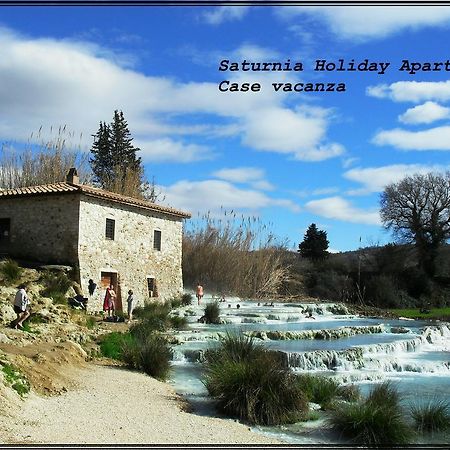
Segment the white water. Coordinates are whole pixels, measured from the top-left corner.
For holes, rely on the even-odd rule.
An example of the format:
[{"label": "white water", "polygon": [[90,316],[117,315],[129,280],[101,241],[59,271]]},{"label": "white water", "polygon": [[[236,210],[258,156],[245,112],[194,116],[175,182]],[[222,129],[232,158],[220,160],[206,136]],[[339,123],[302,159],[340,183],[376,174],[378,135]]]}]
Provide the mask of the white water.
[{"label": "white water", "polygon": [[[346,383],[355,383],[366,389],[374,383],[389,380],[397,382],[404,398],[418,402],[424,402],[435,397],[450,401],[450,324],[431,325],[424,322],[404,320],[386,320],[357,317],[347,314],[335,314],[346,312],[329,304],[311,305],[289,304],[259,305],[255,302],[234,300],[221,303],[221,317],[226,324],[219,325],[198,324],[197,320],[203,313],[204,305],[189,307],[190,330],[178,334],[179,345],[174,346],[174,368],[172,382],[178,391],[187,397],[193,404],[195,411],[200,414],[213,414],[212,405],[201,382],[201,363],[203,353],[207,348],[217,345],[220,333],[237,330],[262,337],[259,341],[282,354],[286,365],[296,372],[310,372],[331,375]],[[291,442],[326,442],[315,437],[310,441],[302,434],[285,434],[278,429],[268,431],[279,433]],[[313,339],[319,330],[327,330],[319,333],[322,339]],[[306,317],[308,308],[313,314],[314,319]],[[267,337],[275,336],[276,340]]]}]

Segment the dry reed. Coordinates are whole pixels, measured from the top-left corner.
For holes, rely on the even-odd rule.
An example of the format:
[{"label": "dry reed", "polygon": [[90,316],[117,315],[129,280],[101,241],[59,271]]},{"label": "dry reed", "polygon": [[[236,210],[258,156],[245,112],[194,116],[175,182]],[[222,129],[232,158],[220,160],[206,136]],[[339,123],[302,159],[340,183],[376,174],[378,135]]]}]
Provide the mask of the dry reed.
[{"label": "dry reed", "polygon": [[289,276],[289,269],[284,262],[284,246],[278,242],[268,226],[262,224],[257,217],[238,217],[236,213],[224,211],[222,218],[217,219],[213,218],[208,214],[200,218],[185,234],[183,238],[183,273],[185,285],[195,285],[198,281],[205,285],[209,290],[246,297],[259,298],[272,297],[277,295],[281,286]]}]

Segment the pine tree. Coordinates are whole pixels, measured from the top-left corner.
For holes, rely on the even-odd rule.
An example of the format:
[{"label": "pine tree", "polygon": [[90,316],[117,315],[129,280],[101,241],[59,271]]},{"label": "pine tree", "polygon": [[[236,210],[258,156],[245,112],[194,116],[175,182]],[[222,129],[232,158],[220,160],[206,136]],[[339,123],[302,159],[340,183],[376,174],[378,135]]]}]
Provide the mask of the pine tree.
[{"label": "pine tree", "polygon": [[91,150],[93,156],[90,162],[95,178],[96,183],[104,189],[125,195],[140,198],[144,197],[144,192],[145,184],[143,179],[144,171],[142,165],[142,159],[135,154],[141,149],[133,146],[132,142],[132,138],[122,111],[115,110],[114,115],[114,119],[110,125],[101,122],[98,132],[94,136],[94,143]]},{"label": "pine tree", "polygon": [[318,230],[316,225],[312,223],[307,230],[304,236],[303,242],[299,244],[299,250],[298,250],[302,257],[310,258],[314,260],[318,260],[326,258],[328,254],[327,250],[329,242],[327,239],[327,233],[322,230]]}]

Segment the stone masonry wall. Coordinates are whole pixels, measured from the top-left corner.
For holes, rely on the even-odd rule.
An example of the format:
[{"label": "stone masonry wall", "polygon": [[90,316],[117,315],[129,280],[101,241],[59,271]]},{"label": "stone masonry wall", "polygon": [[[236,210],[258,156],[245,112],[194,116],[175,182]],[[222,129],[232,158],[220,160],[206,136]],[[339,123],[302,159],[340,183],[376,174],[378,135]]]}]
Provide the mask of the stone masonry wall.
[{"label": "stone masonry wall", "polygon": [[48,263],[73,265],[77,264],[78,234],[79,200],[78,194],[51,194],[53,195],[6,198],[0,198],[0,218],[10,218],[10,242],[0,243],[0,253],[8,255],[13,258],[37,261]]},{"label": "stone masonry wall", "polygon": [[[135,304],[141,305],[150,300],[147,283],[147,277],[155,278],[159,296],[153,300],[165,300],[182,292],[182,270],[181,266],[182,238],[182,219],[173,218],[154,212],[83,195],[80,204],[80,217],[79,254],[80,278],[83,291],[87,293],[88,280],[92,278],[98,287],[95,294],[89,301],[89,309],[101,310],[105,291],[101,286],[101,272],[117,272],[123,310],[127,309],[126,299],[128,290],[133,289]],[[106,218],[115,220],[115,240],[105,239]],[[161,230],[161,251],[153,249],[154,229]]]}]

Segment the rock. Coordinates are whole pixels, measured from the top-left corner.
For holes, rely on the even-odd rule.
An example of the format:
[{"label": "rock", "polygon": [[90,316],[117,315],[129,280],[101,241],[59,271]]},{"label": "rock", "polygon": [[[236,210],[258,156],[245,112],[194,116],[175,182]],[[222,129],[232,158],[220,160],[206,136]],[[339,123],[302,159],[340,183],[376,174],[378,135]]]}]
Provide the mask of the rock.
[{"label": "rock", "polygon": [[4,325],[8,324],[12,321],[16,319],[16,315],[13,308],[12,304],[6,303],[4,303],[0,305],[0,322]]},{"label": "rock", "polygon": [[400,326],[398,327],[391,327],[391,333],[402,334],[407,333],[411,332],[409,331],[411,330],[404,327]]},{"label": "rock", "polygon": [[10,342],[10,340],[5,334],[1,333],[0,334],[0,343],[6,343]]}]

